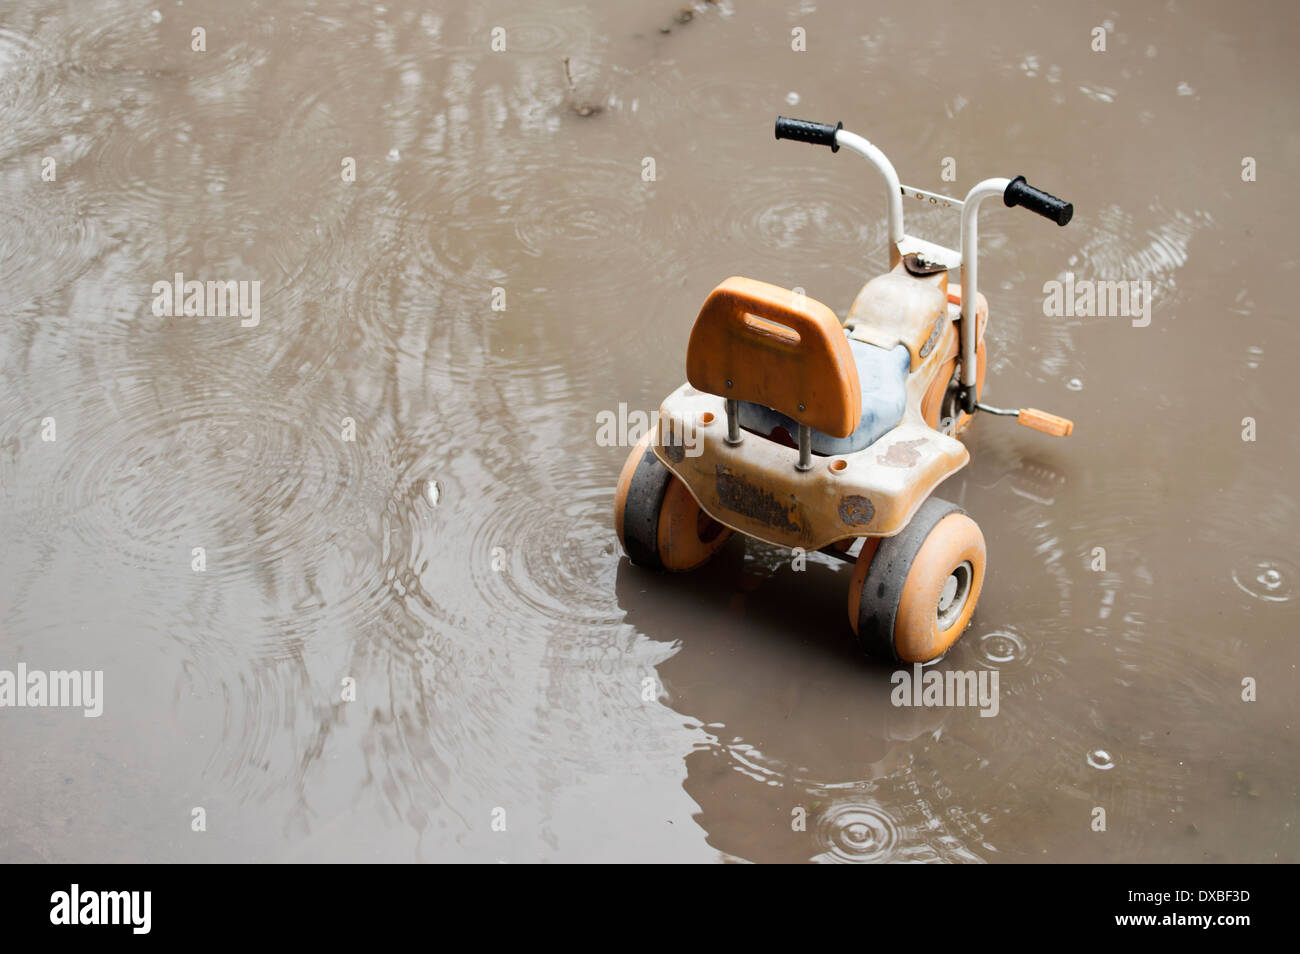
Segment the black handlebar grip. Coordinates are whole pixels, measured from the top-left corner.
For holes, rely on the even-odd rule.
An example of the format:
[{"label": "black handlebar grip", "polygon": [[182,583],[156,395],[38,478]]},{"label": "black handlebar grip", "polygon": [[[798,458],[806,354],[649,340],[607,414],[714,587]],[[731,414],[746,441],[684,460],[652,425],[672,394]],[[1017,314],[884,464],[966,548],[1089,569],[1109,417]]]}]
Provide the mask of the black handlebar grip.
[{"label": "black handlebar grip", "polygon": [[829,146],[833,152],[837,152],[839,147],[836,141],[836,134],[843,126],[842,122],[832,125],[778,116],[775,126],[775,138],[794,140],[812,144]]},{"label": "black handlebar grip", "polygon": [[1055,222],[1060,226],[1064,226],[1071,220],[1073,213],[1072,204],[1029,185],[1023,176],[1016,176],[1004,190],[1004,201],[1007,207],[1022,206]]}]

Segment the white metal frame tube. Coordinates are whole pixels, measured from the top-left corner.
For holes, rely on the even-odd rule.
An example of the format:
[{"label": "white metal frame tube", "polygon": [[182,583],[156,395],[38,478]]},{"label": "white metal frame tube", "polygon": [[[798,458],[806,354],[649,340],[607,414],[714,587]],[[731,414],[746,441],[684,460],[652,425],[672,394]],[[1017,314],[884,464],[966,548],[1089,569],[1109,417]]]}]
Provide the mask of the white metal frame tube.
[{"label": "white metal frame tube", "polygon": [[974,389],[977,379],[976,351],[977,347],[978,239],[977,223],[979,207],[983,200],[1003,194],[1010,183],[1007,178],[990,178],[979,183],[970,190],[962,207],[961,226],[961,314],[962,318],[961,337],[961,383],[965,389]]},{"label": "white metal frame tube", "polygon": [[895,168],[882,151],[863,137],[840,128],[836,134],[836,144],[857,153],[872,163],[885,179],[888,190],[888,224],[890,241],[895,248],[901,245],[904,237],[902,191],[901,183]]}]

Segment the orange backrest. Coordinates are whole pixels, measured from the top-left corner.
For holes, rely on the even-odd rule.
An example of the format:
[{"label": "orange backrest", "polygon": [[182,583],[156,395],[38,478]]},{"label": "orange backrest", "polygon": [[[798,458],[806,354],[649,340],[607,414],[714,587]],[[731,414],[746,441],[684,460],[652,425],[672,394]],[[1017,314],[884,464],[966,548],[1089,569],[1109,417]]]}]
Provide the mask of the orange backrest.
[{"label": "orange backrest", "polygon": [[844,330],[836,316],[826,305],[778,286],[735,276],[724,281],[709,295],[693,326],[687,352],[687,379],[698,390],[728,398],[761,404],[833,437],[847,437],[857,428],[861,414],[861,396],[857,370]]}]

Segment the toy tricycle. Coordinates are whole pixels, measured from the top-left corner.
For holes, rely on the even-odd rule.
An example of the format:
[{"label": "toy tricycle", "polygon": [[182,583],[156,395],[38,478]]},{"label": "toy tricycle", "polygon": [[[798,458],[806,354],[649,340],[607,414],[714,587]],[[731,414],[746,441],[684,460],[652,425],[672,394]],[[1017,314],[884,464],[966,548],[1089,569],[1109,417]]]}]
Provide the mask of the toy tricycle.
[{"label": "toy tricycle", "polygon": [[[980,403],[986,365],[987,301],[977,290],[977,214],[983,200],[1000,195],[1007,206],[1023,206],[1065,226],[1073,215],[1072,205],[1028,185],[1023,177],[986,179],[960,200],[904,186],[886,156],[866,139],[836,126],[778,117],[775,137],[847,149],[869,159],[887,183],[890,269],[861,288],[843,324],[828,306],[790,290],[738,276],[727,279],[710,293],[691,330],[686,359],[687,383],[668,396],[660,407],[658,423],[632,451],[620,473],[615,500],[615,526],[624,550],[636,565],[685,572],[705,564],[736,532],[789,549],[820,550],[855,564],[848,600],[849,620],[865,652],[890,660],[924,664],[945,654],[971,622],[985,574],[986,548],[980,528],[960,507],[931,495],[936,486],[967,463],[970,455],[959,437],[977,411],[1017,416],[1020,423],[1058,437],[1072,433],[1072,422],[1034,409],[1005,410]],[[959,252],[904,233],[903,196],[961,211]],[[960,292],[949,289],[949,270],[960,268]]]}]

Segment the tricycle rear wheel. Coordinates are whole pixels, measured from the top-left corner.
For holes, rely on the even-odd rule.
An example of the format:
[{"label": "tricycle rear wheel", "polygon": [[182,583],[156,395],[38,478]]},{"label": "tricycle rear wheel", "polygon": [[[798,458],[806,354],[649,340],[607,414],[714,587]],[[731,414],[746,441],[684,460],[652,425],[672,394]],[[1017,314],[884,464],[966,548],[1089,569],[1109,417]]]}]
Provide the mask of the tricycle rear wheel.
[{"label": "tricycle rear wheel", "polygon": [[958,506],[934,497],[925,502],[900,534],[880,540],[878,547],[864,548],[858,562],[867,561],[865,567],[856,567],[849,601],[851,622],[864,650],[873,656],[909,663],[927,663],[944,655],[970,624],[982,588],[986,561],[985,541],[977,524]]},{"label": "tricycle rear wheel", "polygon": [[732,533],[731,529],[712,519],[699,505],[684,483],[670,472],[649,447],[651,435],[647,434],[632,450],[621,471],[615,498],[615,528],[624,551],[633,563],[652,569],[683,572],[695,569],[707,562],[725,545]]}]

